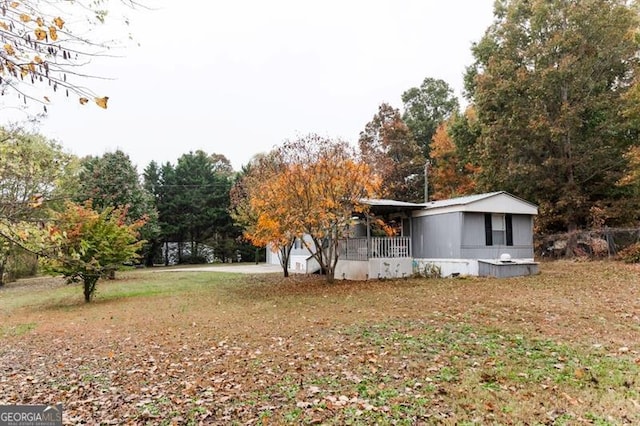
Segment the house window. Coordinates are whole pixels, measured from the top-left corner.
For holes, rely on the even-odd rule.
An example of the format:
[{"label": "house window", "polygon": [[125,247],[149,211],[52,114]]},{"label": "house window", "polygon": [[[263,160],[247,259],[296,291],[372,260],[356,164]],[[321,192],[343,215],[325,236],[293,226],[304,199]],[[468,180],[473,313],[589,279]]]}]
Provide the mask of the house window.
[{"label": "house window", "polygon": [[505,245],[506,240],[505,237],[505,219],[504,214],[491,214],[492,237],[493,245]]},{"label": "house window", "polygon": [[513,237],[512,214],[495,214],[485,213],[485,230],[486,246],[501,245],[513,246]]},{"label": "house window", "polygon": [[410,233],[411,228],[410,219],[409,219],[406,218],[402,220],[402,236],[411,236],[411,231]]}]

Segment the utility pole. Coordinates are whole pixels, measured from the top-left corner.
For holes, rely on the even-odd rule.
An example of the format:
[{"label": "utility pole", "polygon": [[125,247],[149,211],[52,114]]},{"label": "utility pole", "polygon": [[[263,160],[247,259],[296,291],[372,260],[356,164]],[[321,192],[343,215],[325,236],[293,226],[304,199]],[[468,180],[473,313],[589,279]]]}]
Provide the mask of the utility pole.
[{"label": "utility pole", "polygon": [[428,203],[428,175],[430,163],[430,160],[426,160],[424,168],[424,203]]}]

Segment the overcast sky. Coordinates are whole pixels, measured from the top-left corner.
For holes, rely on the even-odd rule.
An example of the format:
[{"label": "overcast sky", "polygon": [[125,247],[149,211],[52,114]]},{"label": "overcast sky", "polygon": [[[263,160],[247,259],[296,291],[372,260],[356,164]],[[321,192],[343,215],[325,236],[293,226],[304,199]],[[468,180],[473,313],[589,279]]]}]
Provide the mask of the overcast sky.
[{"label": "overcast sky", "polygon": [[492,20],[492,0],[326,0],[322,1],[270,0],[203,1],[199,0],[148,0],[157,10],[129,14],[135,40],[141,44],[118,52],[123,58],[96,61],[91,66],[103,75],[114,79],[88,83],[97,93],[109,96],[109,108],[105,111],[93,105],[81,106],[74,100],[57,99],[40,126],[40,132],[61,142],[68,151],[78,155],[98,155],[118,149],[128,153],[140,173],[150,161],[175,163],[180,155],[197,149],[225,155],[237,170],[255,154],[269,150],[286,139],[311,132],[356,142],[359,133],[376,112],[379,103],[388,102],[398,108],[402,107],[400,96],[406,89],[419,85],[425,77],[441,78],[450,84],[461,99],[464,68],[472,62],[470,50],[472,42],[478,41]]}]

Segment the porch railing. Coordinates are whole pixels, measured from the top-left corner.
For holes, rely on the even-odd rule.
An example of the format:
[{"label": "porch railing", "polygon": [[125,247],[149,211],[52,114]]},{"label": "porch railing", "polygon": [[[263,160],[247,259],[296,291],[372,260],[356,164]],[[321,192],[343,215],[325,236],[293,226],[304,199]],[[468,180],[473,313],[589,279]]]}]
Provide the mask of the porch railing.
[{"label": "porch railing", "polygon": [[372,237],[370,238],[351,238],[339,241],[339,255],[341,259],[348,260],[367,260],[371,258],[402,258],[411,257],[411,237]]}]

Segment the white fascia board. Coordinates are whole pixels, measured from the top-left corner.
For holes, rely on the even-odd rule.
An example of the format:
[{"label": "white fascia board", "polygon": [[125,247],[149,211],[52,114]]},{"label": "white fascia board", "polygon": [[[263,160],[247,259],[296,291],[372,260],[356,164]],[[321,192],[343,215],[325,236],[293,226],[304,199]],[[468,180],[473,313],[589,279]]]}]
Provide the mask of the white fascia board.
[{"label": "white fascia board", "polygon": [[459,204],[440,207],[427,207],[424,209],[413,211],[413,217],[418,217],[457,212],[499,213],[534,215],[538,215],[538,209],[535,205],[505,193],[501,193],[494,196],[482,199],[465,204]]}]

